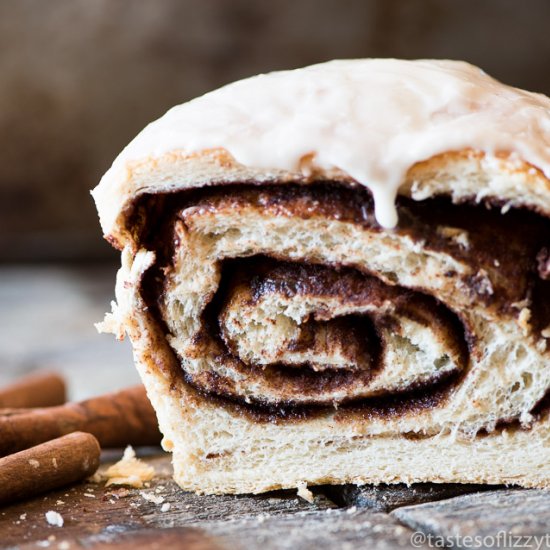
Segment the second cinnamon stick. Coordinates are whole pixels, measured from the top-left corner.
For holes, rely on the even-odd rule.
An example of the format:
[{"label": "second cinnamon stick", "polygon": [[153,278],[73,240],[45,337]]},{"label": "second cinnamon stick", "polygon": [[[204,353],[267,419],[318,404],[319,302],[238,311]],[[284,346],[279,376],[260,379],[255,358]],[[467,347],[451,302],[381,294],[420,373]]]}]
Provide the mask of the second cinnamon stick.
[{"label": "second cinnamon stick", "polygon": [[5,456],[76,431],[88,432],[96,437],[102,448],[114,448],[128,445],[139,446],[158,445],[161,440],[155,413],[142,386],[136,386],[119,392],[94,398],[78,403],[69,403],[61,406],[30,410],[11,414],[0,417],[0,456]]},{"label": "second cinnamon stick", "polygon": [[7,386],[0,389],[0,408],[24,408],[57,406],[66,402],[66,385],[64,379],[58,374],[54,372],[37,372],[26,376]]}]

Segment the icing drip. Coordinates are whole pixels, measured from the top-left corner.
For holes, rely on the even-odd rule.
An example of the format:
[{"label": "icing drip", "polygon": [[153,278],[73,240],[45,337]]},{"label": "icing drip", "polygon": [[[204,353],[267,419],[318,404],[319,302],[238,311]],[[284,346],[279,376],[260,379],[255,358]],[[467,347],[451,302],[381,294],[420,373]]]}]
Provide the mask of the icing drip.
[{"label": "icing drip", "polygon": [[327,169],[340,169],[371,190],[375,200],[377,221],[389,229],[397,224],[395,197],[407,171],[415,163],[447,151],[469,148],[492,154],[499,152],[515,153],[550,176],[550,99],[542,95],[524,91],[502,84],[470,64],[458,61],[367,59],[361,60],[334,61],[301,69],[261,75],[234,83],[171,109],[162,117],[145,128],[118,157],[99,186],[115,185],[127,162],[178,150],[188,153],[219,147],[226,149],[239,163],[264,169],[306,170],[301,162],[305,157],[311,158],[311,165]]}]

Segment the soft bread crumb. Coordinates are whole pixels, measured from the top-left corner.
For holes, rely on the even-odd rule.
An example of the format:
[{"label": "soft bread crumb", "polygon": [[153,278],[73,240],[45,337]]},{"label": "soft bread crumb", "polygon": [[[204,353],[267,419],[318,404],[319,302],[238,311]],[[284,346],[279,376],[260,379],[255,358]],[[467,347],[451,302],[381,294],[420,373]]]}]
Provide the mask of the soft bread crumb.
[{"label": "soft bread crumb", "polygon": [[525,336],[529,334],[530,327],[531,311],[529,308],[522,308],[518,318],[518,322]]},{"label": "soft bread crumb", "polygon": [[93,324],[98,332],[99,333],[109,333],[114,335],[120,341],[124,340],[125,332],[124,324],[120,314],[117,302],[111,301],[112,313],[106,313],[103,321]]},{"label": "soft bread crumb", "polygon": [[494,290],[490,279],[486,270],[480,269],[477,273],[474,279],[476,285],[476,289],[479,294],[492,296],[494,294]]},{"label": "soft bread crumb", "polygon": [[444,226],[439,226],[435,229],[440,235],[448,239],[453,241],[464,249],[469,249],[470,245],[468,234],[467,232],[461,229],[452,227]]},{"label": "soft bread crumb", "polygon": [[511,305],[514,308],[520,310],[524,308],[529,307],[531,303],[531,301],[528,297],[524,299],[516,302],[512,302]]},{"label": "soft bread crumb", "polygon": [[164,497],[150,493],[147,493],[143,491],[141,492],[140,493],[142,498],[147,501],[159,505],[164,503]]},{"label": "soft bread crumb", "polygon": [[297,484],[297,495],[305,500],[310,503],[314,503],[314,496],[312,492],[307,488],[307,484],[306,483],[302,481]]},{"label": "soft bread crumb", "polygon": [[102,482],[104,478],[104,477],[100,472],[98,469],[92,476],[87,479],[88,482],[98,484]]},{"label": "soft bread crumb", "polygon": [[46,520],[49,525],[59,527],[63,527],[64,521],[63,517],[57,512],[53,511],[48,511],[45,515]]},{"label": "soft bread crumb", "polygon": [[165,451],[169,452],[173,451],[174,447],[174,445],[173,441],[170,440],[165,437],[162,441],[161,445]]},{"label": "soft bread crumb", "polygon": [[135,450],[129,445],[125,451],[123,457],[120,461],[108,468],[105,474],[107,479],[106,486],[115,485],[123,485],[133,487],[138,489],[143,487],[145,482],[151,481],[155,475],[155,471],[153,467],[136,458]]}]

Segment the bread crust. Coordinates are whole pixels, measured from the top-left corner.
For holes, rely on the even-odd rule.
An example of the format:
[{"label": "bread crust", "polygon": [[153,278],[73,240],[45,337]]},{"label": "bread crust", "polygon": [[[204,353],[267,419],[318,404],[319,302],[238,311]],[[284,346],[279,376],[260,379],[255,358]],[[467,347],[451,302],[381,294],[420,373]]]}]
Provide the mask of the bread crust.
[{"label": "bread crust", "polygon": [[[240,164],[224,149],[211,149],[191,154],[180,151],[172,151],[163,155],[129,162],[108,179],[103,180],[92,193],[95,200],[105,238],[119,250],[132,241],[131,229],[126,225],[134,203],[141,195],[170,193],[209,186],[252,183],[256,185],[298,183],[307,185],[319,181],[336,181],[344,184],[361,185],[350,176],[339,170],[326,170],[311,165],[307,157],[296,172],[260,169]],[[472,200],[493,200],[509,207],[524,207],[550,217],[550,182],[540,169],[507,153],[492,156],[479,151],[463,150],[446,152],[411,166],[403,183],[399,188],[399,194],[420,200],[439,195],[447,195],[457,202]],[[463,177],[470,174],[475,176],[471,179]]]}]

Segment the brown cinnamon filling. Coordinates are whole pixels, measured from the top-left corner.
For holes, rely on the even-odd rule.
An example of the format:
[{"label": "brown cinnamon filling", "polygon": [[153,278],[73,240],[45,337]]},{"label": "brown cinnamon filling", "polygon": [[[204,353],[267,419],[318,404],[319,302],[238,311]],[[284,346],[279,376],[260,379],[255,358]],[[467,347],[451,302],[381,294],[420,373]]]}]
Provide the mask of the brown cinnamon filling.
[{"label": "brown cinnamon filling", "polygon": [[[279,391],[281,399],[274,401],[242,396],[231,379],[210,371],[198,375],[180,371],[186,382],[216,402],[264,421],[279,418],[301,418],[322,413],[338,402],[340,417],[348,411],[366,416],[394,415],[440,405],[467,370],[469,347],[475,339],[452,311],[432,297],[414,290],[385,284],[376,278],[348,267],[315,265],[311,261],[293,262],[261,256],[245,259],[232,259],[223,261],[220,287],[203,312],[202,327],[195,337],[198,353],[204,353],[252,382],[258,378]],[[463,281],[475,297],[487,307],[503,315],[518,316],[518,305],[529,299],[532,303],[530,325],[534,331],[550,324],[550,283],[545,275],[550,222],[530,212],[512,210],[504,215],[490,205],[454,204],[442,198],[416,202],[401,197],[398,202],[399,226],[393,231],[423,245],[423,249],[443,252],[472,266],[474,275]],[[157,251],[157,264],[142,280],[142,294],[159,325],[168,332],[158,306],[164,291],[164,269],[170,267],[179,244],[173,237],[174,224],[187,208],[199,208],[212,212],[229,205],[234,208],[251,204],[271,215],[307,219],[314,215],[352,223],[369,231],[382,232],[374,219],[372,198],[366,189],[351,189],[339,184],[321,183],[316,185],[231,186],[161,195],[144,196],[137,202],[129,223],[140,246]],[[236,343],[226,329],[227,305],[236,289],[244,287],[249,291],[248,304],[252,307],[268,295],[278,295],[288,299],[303,296],[335,296],[346,304],[393,304],[392,315],[354,314],[333,318],[330,311],[316,311],[301,326],[299,336],[289,344],[287,352],[297,354],[321,349],[318,335],[323,334],[323,345],[340,349],[349,361],[348,369],[304,363],[286,364],[284,360],[258,365],[239,356]],[[317,399],[320,394],[347,390],[371,383],[380,372],[385,348],[381,327],[395,321],[396,315],[408,318],[437,332],[457,361],[458,367],[390,391],[380,391],[369,396],[351,399]],[[493,283],[488,289],[486,279]]]},{"label": "brown cinnamon filling", "polygon": [[[468,354],[463,327],[454,315],[431,297],[404,289],[386,285],[377,279],[348,268],[335,269],[319,265],[275,261],[260,257],[253,257],[248,259],[232,261],[222,272],[222,280],[226,281],[205,311],[203,330],[198,338],[201,342],[198,353],[214,355],[218,361],[240,373],[241,377],[264,378],[267,385],[276,389],[279,396],[277,403],[249,398],[249,400],[263,405],[297,406],[294,395],[300,395],[307,405],[343,404],[363,400],[349,397],[322,399],[320,395],[342,390],[348,394],[369,384],[385,366],[384,353],[387,346],[387,332],[400,332],[399,320],[405,318],[431,329],[444,343],[446,351],[458,365],[454,369],[436,370],[421,382],[415,380],[390,391],[381,389],[371,392],[371,397],[399,393],[408,393],[419,386],[426,387],[443,380],[455,379],[466,368]],[[296,365],[285,363],[283,349],[279,350],[283,359],[260,366],[243,360],[225,326],[229,298],[234,290],[243,286],[249,291],[248,306],[254,306],[266,295],[305,298],[334,296],[351,308],[366,304],[379,310],[387,303],[392,303],[391,312],[364,315],[354,314],[333,318],[330,311],[316,309],[300,327],[298,339],[289,343],[290,352],[304,351],[313,356],[320,331],[325,351],[332,351],[335,347],[342,348],[347,356],[347,366],[336,368],[330,364],[326,368],[307,362]],[[187,377],[196,386],[207,392],[215,388],[215,393],[238,399],[239,395],[228,379],[206,375]],[[238,311],[243,311],[247,302],[236,305]],[[327,334],[326,327],[335,327],[332,331]]]}]

